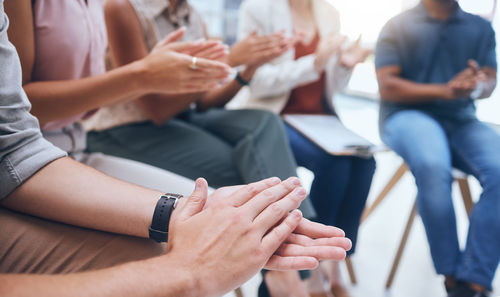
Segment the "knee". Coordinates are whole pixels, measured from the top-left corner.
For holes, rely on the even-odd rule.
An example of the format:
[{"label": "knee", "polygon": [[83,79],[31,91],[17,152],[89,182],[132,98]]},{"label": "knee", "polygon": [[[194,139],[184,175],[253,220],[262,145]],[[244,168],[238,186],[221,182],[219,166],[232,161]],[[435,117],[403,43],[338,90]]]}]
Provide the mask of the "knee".
[{"label": "knee", "polygon": [[441,159],[437,156],[430,155],[417,161],[410,164],[411,170],[417,181],[417,183],[421,182],[425,182],[429,181],[441,183],[451,183],[452,179],[451,164],[445,160]]}]

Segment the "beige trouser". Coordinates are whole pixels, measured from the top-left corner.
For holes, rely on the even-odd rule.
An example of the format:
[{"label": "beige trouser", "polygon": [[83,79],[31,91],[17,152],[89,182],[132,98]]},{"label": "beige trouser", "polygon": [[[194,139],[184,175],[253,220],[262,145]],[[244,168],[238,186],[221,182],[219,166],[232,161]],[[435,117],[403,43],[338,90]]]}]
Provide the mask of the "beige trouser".
[{"label": "beige trouser", "polygon": [[156,243],[152,240],[114,234],[81,228],[54,222],[18,213],[0,207],[0,273],[39,273],[48,274],[78,272],[110,267],[119,264],[148,258],[160,255],[165,252],[165,245]]}]

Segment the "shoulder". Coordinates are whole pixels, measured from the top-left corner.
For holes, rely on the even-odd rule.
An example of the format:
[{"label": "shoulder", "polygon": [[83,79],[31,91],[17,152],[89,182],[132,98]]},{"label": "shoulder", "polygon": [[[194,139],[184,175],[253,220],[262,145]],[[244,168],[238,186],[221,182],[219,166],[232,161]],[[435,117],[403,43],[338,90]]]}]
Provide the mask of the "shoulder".
[{"label": "shoulder", "polygon": [[464,18],[468,24],[473,25],[477,27],[482,30],[492,31],[493,30],[491,22],[484,18],[478,15],[473,14],[466,12],[464,12]]},{"label": "shoulder", "polygon": [[123,19],[135,15],[135,11],[134,8],[129,0],[106,0],[104,4],[104,12],[107,19],[110,18],[114,20]]}]

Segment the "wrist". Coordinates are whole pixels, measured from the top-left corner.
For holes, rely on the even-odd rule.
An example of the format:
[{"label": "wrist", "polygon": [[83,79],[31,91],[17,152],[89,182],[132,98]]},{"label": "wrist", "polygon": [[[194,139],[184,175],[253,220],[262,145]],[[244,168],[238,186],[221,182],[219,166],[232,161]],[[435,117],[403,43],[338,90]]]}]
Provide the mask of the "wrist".
[{"label": "wrist", "polygon": [[438,86],[437,91],[436,98],[442,98],[448,100],[452,100],[456,98],[455,93],[452,87],[447,84],[442,85]]},{"label": "wrist", "polygon": [[149,83],[150,82],[149,75],[150,75],[149,68],[146,62],[142,59],[129,64],[122,67],[126,68],[128,76],[130,79],[128,80],[129,84],[128,85],[133,89],[133,93],[138,97],[151,93],[152,93]]},{"label": "wrist", "polygon": [[238,73],[240,73],[240,77],[247,82],[250,82],[257,69],[256,67],[250,66],[246,66],[243,70]]}]

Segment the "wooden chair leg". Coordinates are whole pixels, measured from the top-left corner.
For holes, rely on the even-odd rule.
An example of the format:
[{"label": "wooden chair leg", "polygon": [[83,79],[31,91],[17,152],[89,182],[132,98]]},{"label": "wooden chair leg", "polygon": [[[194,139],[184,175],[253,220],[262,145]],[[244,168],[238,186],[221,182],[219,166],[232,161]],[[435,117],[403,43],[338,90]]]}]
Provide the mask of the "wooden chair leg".
[{"label": "wooden chair leg", "polygon": [[238,297],[244,297],[244,295],[241,288],[240,287],[234,290],[234,292],[235,296]]},{"label": "wooden chair leg", "polygon": [[407,164],[403,163],[401,165],[396,171],[389,181],[385,186],[372,204],[366,208],[365,209],[362,215],[361,222],[361,223],[365,221],[368,217],[379,205],[404,175],[408,170]]},{"label": "wooden chair leg", "polygon": [[357,284],[357,280],[353,265],[351,260],[350,257],[347,257],[345,260],[346,265],[350,280],[353,285]]},{"label": "wooden chair leg", "polygon": [[386,282],[386,288],[389,289],[392,285],[395,275],[399,266],[400,261],[410,233],[411,229],[412,226],[417,213],[417,201],[416,199],[413,206],[405,228],[402,238],[392,265],[390,273]]},{"label": "wooden chair leg", "polygon": [[468,214],[469,217],[474,205],[471,194],[470,188],[467,177],[463,178],[460,178],[456,179],[457,182],[459,186],[463,200],[467,214]]}]

